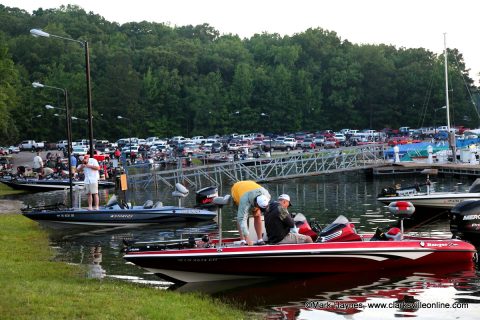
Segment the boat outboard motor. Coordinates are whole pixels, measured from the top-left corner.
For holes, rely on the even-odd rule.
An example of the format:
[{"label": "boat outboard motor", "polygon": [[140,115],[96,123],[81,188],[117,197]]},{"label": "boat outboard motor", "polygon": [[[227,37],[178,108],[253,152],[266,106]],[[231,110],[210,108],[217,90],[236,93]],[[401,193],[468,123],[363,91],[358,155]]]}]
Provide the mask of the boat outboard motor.
[{"label": "boat outboard motor", "polygon": [[213,202],[213,198],[218,197],[218,188],[214,186],[209,186],[211,187],[206,187],[201,189],[196,192],[196,203],[195,207],[198,208],[208,209],[211,208],[216,208],[216,206]]},{"label": "boat outboard motor", "polygon": [[480,234],[480,200],[467,200],[458,204],[450,210],[450,229],[455,239],[456,238],[467,238],[472,239],[477,238]]},{"label": "boat outboard motor", "polygon": [[324,242],[347,241],[361,241],[361,237],[357,233],[354,224],[350,222],[345,216],[341,215],[336,218],[336,220],[329,225],[323,229],[316,241],[317,242]]},{"label": "boat outboard motor", "polygon": [[382,188],[381,192],[379,193],[377,197],[393,197],[398,196],[397,190],[393,187],[384,187],[386,188]]},{"label": "boat outboard motor", "polygon": [[469,189],[469,193],[480,193],[480,178],[477,178],[474,182]]},{"label": "boat outboard motor", "polygon": [[175,187],[176,190],[172,192],[172,196],[175,197],[177,197],[179,202],[178,206],[181,207],[181,198],[182,198],[186,197],[189,193],[189,191],[186,187],[179,183],[177,183],[176,182]]}]

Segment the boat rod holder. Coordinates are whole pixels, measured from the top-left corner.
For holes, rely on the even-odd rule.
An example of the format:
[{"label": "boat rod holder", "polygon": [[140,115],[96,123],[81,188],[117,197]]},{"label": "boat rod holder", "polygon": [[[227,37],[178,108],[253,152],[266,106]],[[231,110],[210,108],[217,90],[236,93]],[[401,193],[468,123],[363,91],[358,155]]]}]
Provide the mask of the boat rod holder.
[{"label": "boat rod holder", "polygon": [[216,197],[213,199],[213,203],[218,207],[218,215],[219,235],[219,239],[218,244],[217,251],[221,251],[222,243],[222,210],[223,206],[229,203],[231,198],[231,196],[230,195],[226,195],[222,197]]}]

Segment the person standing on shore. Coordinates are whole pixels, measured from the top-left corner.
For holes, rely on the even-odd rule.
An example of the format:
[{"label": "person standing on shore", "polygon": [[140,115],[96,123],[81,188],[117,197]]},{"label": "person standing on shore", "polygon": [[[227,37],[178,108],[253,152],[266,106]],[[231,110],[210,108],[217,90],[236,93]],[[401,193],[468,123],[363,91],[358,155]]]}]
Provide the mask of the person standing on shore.
[{"label": "person standing on shore", "polygon": [[100,167],[98,161],[94,158],[90,158],[89,154],[86,154],[83,159],[83,163],[77,167],[79,171],[83,170],[85,178],[84,179],[85,188],[88,196],[88,210],[93,210],[93,203],[95,206],[95,210],[99,210],[98,182],[99,178],[99,171]]}]

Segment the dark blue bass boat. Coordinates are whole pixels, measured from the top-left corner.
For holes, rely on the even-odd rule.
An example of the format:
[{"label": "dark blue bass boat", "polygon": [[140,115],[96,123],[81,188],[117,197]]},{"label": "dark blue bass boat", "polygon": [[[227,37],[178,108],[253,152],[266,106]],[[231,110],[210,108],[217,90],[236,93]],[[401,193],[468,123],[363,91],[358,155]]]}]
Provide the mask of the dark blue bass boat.
[{"label": "dark blue bass boat", "polygon": [[[2,178],[0,182],[14,189],[23,190],[34,192],[39,192],[57,190],[61,190],[68,189],[70,185],[68,179],[49,178],[45,179],[29,178]],[[114,182],[103,180],[99,180],[98,183],[99,188],[111,188],[115,186]],[[72,183],[74,187],[84,187],[84,180],[73,180]]]},{"label": "dark blue bass boat", "polygon": [[[150,199],[141,206],[131,206],[123,201],[118,201],[114,195],[106,205],[97,210],[88,210],[84,208],[71,208],[61,204],[33,208],[27,207],[22,209],[23,215],[35,221],[53,226],[127,226],[158,223],[183,222],[190,222],[205,221],[214,219],[217,215],[216,211],[202,209],[208,207],[207,201],[203,200],[203,206],[196,208],[187,208],[179,206],[165,206],[160,202],[154,203]],[[217,188],[213,187],[208,187],[197,192],[197,200],[200,198],[209,198],[213,199],[218,193]],[[180,198],[188,195],[188,190],[180,184],[176,184],[177,190],[173,192],[173,196]],[[202,191],[205,195],[201,197]]]}]

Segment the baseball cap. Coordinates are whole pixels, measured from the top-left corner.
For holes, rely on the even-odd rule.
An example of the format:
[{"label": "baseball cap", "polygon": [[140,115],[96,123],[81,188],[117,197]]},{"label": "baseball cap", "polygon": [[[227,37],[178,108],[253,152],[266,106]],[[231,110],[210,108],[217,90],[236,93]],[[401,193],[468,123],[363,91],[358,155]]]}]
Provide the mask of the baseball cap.
[{"label": "baseball cap", "polygon": [[262,208],[266,208],[268,206],[269,200],[267,196],[264,195],[260,195],[256,197],[256,202],[258,206],[258,207]]},{"label": "baseball cap", "polygon": [[289,201],[289,206],[292,206],[291,199],[290,201],[290,196],[286,194],[281,194],[278,198],[278,200],[285,200]]}]

